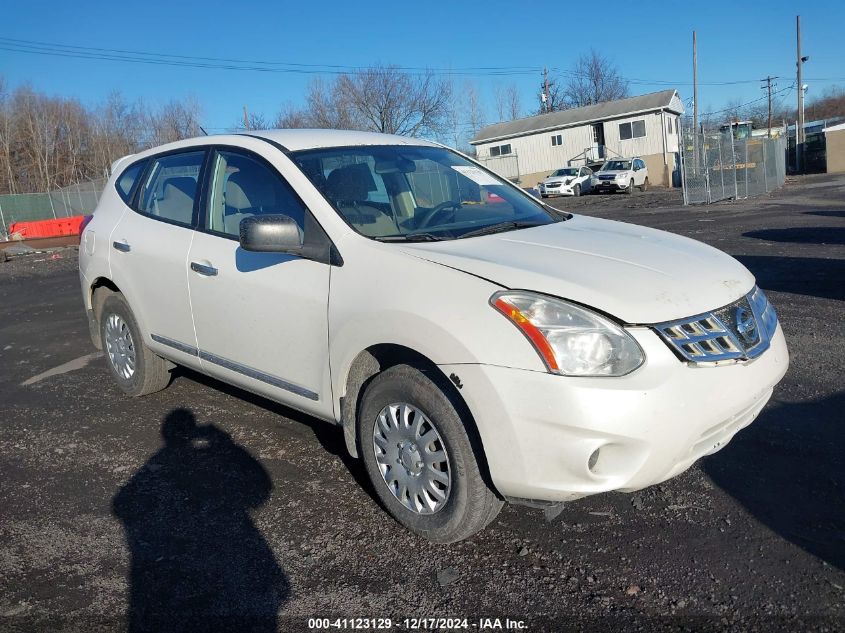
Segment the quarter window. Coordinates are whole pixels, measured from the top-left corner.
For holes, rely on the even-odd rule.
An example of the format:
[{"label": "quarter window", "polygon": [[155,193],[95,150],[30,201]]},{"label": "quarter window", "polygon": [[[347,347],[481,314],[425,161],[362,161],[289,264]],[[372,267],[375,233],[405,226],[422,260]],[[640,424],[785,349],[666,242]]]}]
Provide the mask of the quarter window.
[{"label": "quarter window", "polygon": [[205,155],[205,150],[164,156],[154,160],[140,197],[138,210],[145,215],[186,226],[195,225],[194,204],[197,193],[199,176]]},{"label": "quarter window", "polygon": [[134,164],[125,169],[116,181],[116,187],[119,195],[125,202],[129,203],[134,185],[141,174],[146,163],[142,161]]},{"label": "quarter window", "polygon": [[241,220],[255,215],[282,214],[289,216],[303,229],[305,210],[302,203],[276,171],[257,159],[240,153],[221,151],[216,154],[211,173],[211,186],[205,228],[211,231],[235,237],[239,236]]},{"label": "quarter window", "polygon": [[634,138],[646,137],[645,120],[636,120],[636,121],[619,124],[619,134],[621,140],[626,140]]},{"label": "quarter window", "polygon": [[552,146],[558,146],[562,145],[562,135],[558,134],[559,135],[553,135],[551,138],[552,142]]}]

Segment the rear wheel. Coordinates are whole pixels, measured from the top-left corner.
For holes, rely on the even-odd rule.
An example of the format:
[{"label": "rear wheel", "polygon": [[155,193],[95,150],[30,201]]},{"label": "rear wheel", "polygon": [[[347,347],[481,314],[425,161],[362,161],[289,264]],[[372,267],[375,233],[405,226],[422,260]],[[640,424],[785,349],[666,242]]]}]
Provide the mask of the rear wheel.
[{"label": "rear wheel", "polygon": [[357,424],[358,440],[366,469],[380,501],[397,521],[412,531],[434,542],[449,543],[465,539],[483,528],[496,517],[503,503],[485,482],[475,454],[481,449],[471,438],[451,397],[423,372],[407,365],[397,365],[376,376],[368,386],[362,399]]},{"label": "rear wheel", "polygon": [[573,193],[575,197],[579,197],[581,194],[581,188],[580,184],[576,184],[573,188]]},{"label": "rear wheel", "polygon": [[631,179],[628,186],[626,190],[626,194],[630,195],[633,194],[634,188],[635,187],[633,178]]},{"label": "rear wheel", "polygon": [[649,183],[648,177],[646,177],[643,183],[639,188],[641,192],[645,192],[648,189]]},{"label": "rear wheel", "polygon": [[141,396],[161,390],[169,384],[170,378],[168,362],[151,351],[143,342],[139,327],[129,306],[122,294],[116,293],[106,298],[99,316],[99,320],[102,348],[112,375],[122,391],[131,396]]}]

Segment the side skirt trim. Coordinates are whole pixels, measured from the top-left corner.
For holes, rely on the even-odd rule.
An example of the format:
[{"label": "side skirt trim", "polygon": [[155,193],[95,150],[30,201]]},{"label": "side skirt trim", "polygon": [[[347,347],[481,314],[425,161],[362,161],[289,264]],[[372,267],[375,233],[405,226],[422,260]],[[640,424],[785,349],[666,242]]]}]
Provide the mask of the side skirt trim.
[{"label": "side skirt trim", "polygon": [[150,337],[155,341],[214,364],[224,368],[306,398],[315,401],[319,401],[319,394],[283,379],[236,362],[193,347],[163,336],[154,334]]}]

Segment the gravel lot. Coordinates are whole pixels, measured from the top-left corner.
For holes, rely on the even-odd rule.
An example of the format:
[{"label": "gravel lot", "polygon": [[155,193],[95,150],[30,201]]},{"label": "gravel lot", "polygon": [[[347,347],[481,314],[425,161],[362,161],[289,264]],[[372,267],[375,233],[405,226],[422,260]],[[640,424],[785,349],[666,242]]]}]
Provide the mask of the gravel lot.
[{"label": "gravel lot", "polygon": [[[508,506],[489,528],[465,543],[435,547],[398,528],[373,500],[361,464],[348,458],[338,429],[193,373],[179,372],[169,389],[142,399],[128,400],[111,384],[103,358],[93,357],[79,295],[75,250],[20,256],[0,265],[0,593],[0,631],[48,631],[189,630],[306,631],[311,617],[393,618],[393,631],[411,630],[404,618],[467,617],[469,630],[482,630],[483,618],[522,620],[527,631],[636,630],[834,631],[845,627],[845,177],[807,177],[759,200],[683,208],[677,191],[551,200],[559,208],[665,229],[701,240],[735,255],[752,270],[778,310],[792,354],[790,371],[757,421],[720,452],[705,459],[677,479],[633,495],[611,494],[572,502],[550,523],[540,511]],[[178,440],[192,415],[201,428],[195,444]],[[57,367],[57,371],[23,386],[25,381]],[[720,395],[702,393],[701,406]]]}]

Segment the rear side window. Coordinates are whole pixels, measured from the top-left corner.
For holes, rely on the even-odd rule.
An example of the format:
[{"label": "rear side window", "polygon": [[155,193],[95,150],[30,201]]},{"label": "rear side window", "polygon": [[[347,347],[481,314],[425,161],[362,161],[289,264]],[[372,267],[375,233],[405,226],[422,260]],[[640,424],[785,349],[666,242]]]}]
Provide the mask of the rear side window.
[{"label": "rear side window", "polygon": [[117,180],[116,185],[117,190],[121,198],[128,204],[130,201],[134,185],[140,176],[147,162],[142,161],[134,164],[125,169]]},{"label": "rear side window", "polygon": [[195,222],[194,210],[198,189],[199,176],[205,155],[205,150],[169,155],[154,159],[148,173],[138,203],[138,211],[149,216],[185,226],[193,226]]}]

